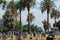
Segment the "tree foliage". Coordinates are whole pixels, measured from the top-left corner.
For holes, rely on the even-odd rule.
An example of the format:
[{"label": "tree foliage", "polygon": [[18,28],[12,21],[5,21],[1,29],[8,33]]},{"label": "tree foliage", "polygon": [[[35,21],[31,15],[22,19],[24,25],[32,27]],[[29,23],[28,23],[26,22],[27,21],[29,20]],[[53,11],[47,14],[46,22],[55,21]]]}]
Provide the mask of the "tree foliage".
[{"label": "tree foliage", "polygon": [[48,0],[44,0],[41,2],[41,6],[39,7],[41,7],[41,11],[42,13],[46,11],[46,10],[50,12],[53,7],[54,9],[55,5],[53,2],[54,1]]},{"label": "tree foliage", "polygon": [[11,30],[9,31],[13,30],[14,26],[15,22],[14,24],[14,19],[11,12],[9,11],[11,10],[6,10],[5,14],[3,16],[4,22],[4,26],[8,28],[8,30]]},{"label": "tree foliage", "polygon": [[[34,31],[38,32],[42,32],[43,31],[41,27],[35,26],[37,25],[32,24],[31,27],[31,31],[34,32]],[[22,25],[22,32],[28,32],[28,24],[24,24],[26,25]],[[20,31],[20,24],[18,20],[17,23],[17,24],[14,30],[16,31]]]},{"label": "tree foliage", "polygon": [[50,17],[56,19],[57,17],[57,20],[60,16],[60,12],[57,10],[53,8],[50,16],[52,16]]},{"label": "tree foliage", "polygon": [[5,1],[7,0],[0,0],[0,4],[4,4],[2,5],[4,10],[5,7],[7,2]]},{"label": "tree foliage", "polygon": [[41,7],[40,5],[41,11],[42,13],[46,11],[47,11],[47,28],[49,32],[49,15],[52,10],[52,8],[55,8],[55,6],[52,0],[43,0],[41,3]]},{"label": "tree foliage", "polygon": [[[31,32],[40,32],[41,33],[43,31],[41,27],[35,26],[37,25],[32,24],[31,27]],[[22,27],[23,32],[28,32],[28,24],[27,24]]]},{"label": "tree foliage", "polygon": [[[28,14],[30,15],[30,23],[32,23],[32,22],[35,18],[35,17],[32,13]],[[27,17],[27,22],[28,20],[28,15]]]},{"label": "tree foliage", "polygon": [[[47,28],[48,29],[47,25],[47,21],[45,20],[43,21],[42,21],[45,32],[46,32]],[[49,24],[49,29],[51,26],[49,22]]]},{"label": "tree foliage", "polygon": [[[60,20],[56,23],[56,27],[58,27],[59,32],[60,30]],[[55,23],[54,22],[53,27],[55,27]]]}]

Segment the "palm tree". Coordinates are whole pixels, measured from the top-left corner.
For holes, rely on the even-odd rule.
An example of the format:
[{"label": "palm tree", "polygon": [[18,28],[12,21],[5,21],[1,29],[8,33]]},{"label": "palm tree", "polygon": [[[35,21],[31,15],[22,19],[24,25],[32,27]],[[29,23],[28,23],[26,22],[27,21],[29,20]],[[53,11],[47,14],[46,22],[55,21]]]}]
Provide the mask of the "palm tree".
[{"label": "palm tree", "polygon": [[21,11],[25,9],[25,5],[24,0],[20,0],[20,1],[16,3],[16,9],[19,10],[20,20],[20,40],[23,40],[21,39],[22,33],[22,27],[21,16]]},{"label": "palm tree", "polygon": [[40,7],[41,7],[41,11],[42,13],[46,11],[47,11],[47,22],[48,32],[49,30],[49,23],[48,25],[49,21],[49,14],[53,7],[54,9],[55,5],[54,5],[53,1],[49,0],[43,0]]},{"label": "palm tree", "polygon": [[[45,20],[43,21],[42,21],[45,32],[47,32],[47,21]],[[49,22],[49,27],[51,27],[50,23]]]},{"label": "palm tree", "polygon": [[50,16],[52,17],[50,18],[54,18],[55,22],[55,28],[56,26],[56,18],[57,20],[60,16],[60,12],[58,10],[54,9],[53,9]]},{"label": "palm tree", "polygon": [[35,0],[26,0],[24,1],[26,8],[27,6],[28,16],[28,33],[29,35],[31,31],[30,24],[30,13],[29,15],[30,11],[30,7],[34,6],[35,4]]},{"label": "palm tree", "polygon": [[[29,13],[30,17],[30,28],[31,26],[32,21],[35,19],[35,16],[31,13]],[[27,22],[28,20],[28,15],[27,17]],[[31,31],[30,30],[30,32],[31,32]]]},{"label": "palm tree", "polygon": [[[30,23],[32,23],[32,22],[35,18],[35,16],[31,13],[29,13],[30,17]],[[28,20],[28,15],[27,17],[27,22]]]}]

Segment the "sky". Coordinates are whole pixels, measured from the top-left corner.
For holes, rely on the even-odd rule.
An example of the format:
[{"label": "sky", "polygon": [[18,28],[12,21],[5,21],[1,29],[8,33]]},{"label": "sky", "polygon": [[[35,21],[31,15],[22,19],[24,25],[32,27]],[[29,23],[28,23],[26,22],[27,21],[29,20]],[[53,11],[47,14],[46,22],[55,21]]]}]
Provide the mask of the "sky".
[{"label": "sky", "polygon": [[[47,15],[45,11],[43,15],[41,12],[40,7],[41,0],[36,0],[36,6],[33,7],[35,8],[31,7],[30,12],[31,13],[34,15],[35,15],[35,20],[31,23],[33,23],[39,27],[40,27],[44,28],[43,27],[42,21],[45,19],[46,20],[47,19]],[[27,19],[27,13],[28,15],[27,10],[27,9],[24,11],[22,11],[22,24],[27,24],[26,17]],[[54,2],[56,6],[56,7],[60,12],[60,0],[54,0]],[[1,16],[5,14],[4,13],[5,11],[1,9],[2,7],[1,5],[0,7],[0,19],[3,17]],[[51,26],[53,26],[54,21],[55,20],[50,18],[49,23],[50,21]],[[18,15],[18,19],[19,21],[19,17]],[[10,1],[11,0],[9,0],[9,1]],[[17,0],[15,0],[15,1],[16,1]],[[59,20],[60,20],[60,19],[59,18]],[[58,20],[57,19],[57,21],[58,21]]]}]

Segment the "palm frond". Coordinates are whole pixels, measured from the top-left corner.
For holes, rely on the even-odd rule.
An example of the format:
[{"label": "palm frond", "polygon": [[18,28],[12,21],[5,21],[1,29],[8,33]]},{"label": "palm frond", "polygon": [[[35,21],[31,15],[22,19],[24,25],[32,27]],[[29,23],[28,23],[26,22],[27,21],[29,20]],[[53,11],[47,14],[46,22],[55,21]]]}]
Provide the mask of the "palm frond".
[{"label": "palm frond", "polygon": [[24,1],[27,8],[28,6],[29,8],[35,5],[35,1],[37,0],[26,0]]},{"label": "palm frond", "polygon": [[[28,14],[30,15],[30,22],[32,22],[35,18],[35,17],[32,13]],[[27,16],[27,20],[28,22],[28,18]]]},{"label": "palm frond", "polygon": [[52,17],[50,18],[59,18],[60,16],[60,12],[58,11],[59,10],[53,9],[50,16]]},{"label": "palm frond", "polygon": [[45,11],[49,9],[50,12],[51,10],[51,9],[55,7],[55,3],[54,5],[53,1],[49,0],[43,0],[40,7],[41,7],[41,12],[43,13]]}]

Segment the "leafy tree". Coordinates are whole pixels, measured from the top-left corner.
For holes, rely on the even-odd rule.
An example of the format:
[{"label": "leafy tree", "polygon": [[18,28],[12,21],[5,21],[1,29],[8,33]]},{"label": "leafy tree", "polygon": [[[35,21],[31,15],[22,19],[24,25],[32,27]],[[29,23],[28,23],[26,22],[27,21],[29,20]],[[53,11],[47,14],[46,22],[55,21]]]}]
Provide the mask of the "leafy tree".
[{"label": "leafy tree", "polygon": [[[28,32],[28,24],[24,25],[23,26],[22,28],[23,32]],[[31,32],[37,31],[38,29],[36,28],[38,27],[33,25],[35,24],[31,25]]]},{"label": "leafy tree", "polygon": [[41,33],[43,31],[41,27],[39,27],[36,25],[32,24],[31,26],[31,30],[32,32],[36,32],[39,33],[37,32]]},{"label": "leafy tree", "polygon": [[12,31],[15,26],[14,19],[11,12],[9,11],[11,10],[6,10],[5,14],[3,16],[4,21],[4,25],[7,29],[8,28],[9,31]]},{"label": "leafy tree", "polygon": [[7,32],[8,30],[6,27],[2,26],[0,26],[0,32]]},{"label": "leafy tree", "polygon": [[38,28],[37,30],[38,27],[33,24],[32,26],[31,24],[31,31],[34,32],[34,31],[37,32]]},{"label": "leafy tree", "polygon": [[47,11],[47,22],[48,32],[49,30],[49,14],[53,7],[54,9],[55,5],[54,5],[53,1],[49,0],[44,0],[41,2],[41,6],[39,7],[41,7],[41,11],[42,13],[46,11]]},{"label": "leafy tree", "polygon": [[16,9],[14,0],[13,0],[7,5],[7,9],[10,9],[13,17],[14,17],[15,24],[15,28],[17,24],[17,18],[18,14],[17,9]]},{"label": "leafy tree", "polygon": [[28,32],[28,24],[22,26],[22,31],[24,32]]},{"label": "leafy tree", "polygon": [[14,30],[16,31],[20,31],[20,23],[21,22],[17,21],[17,24]]},{"label": "leafy tree", "polygon": [[40,32],[44,32],[43,31],[41,27],[38,27],[37,30],[37,32],[42,33]]},{"label": "leafy tree", "polygon": [[7,5],[7,9],[10,9],[14,18],[15,18],[19,15],[18,14],[17,10],[15,6],[15,2],[13,1],[12,1]]},{"label": "leafy tree", "polygon": [[[41,33],[43,31],[41,27],[35,26],[37,25],[32,24],[31,26],[31,30],[32,34],[34,32],[40,32]],[[23,32],[28,32],[28,24],[24,25],[23,26],[22,28]]]}]

